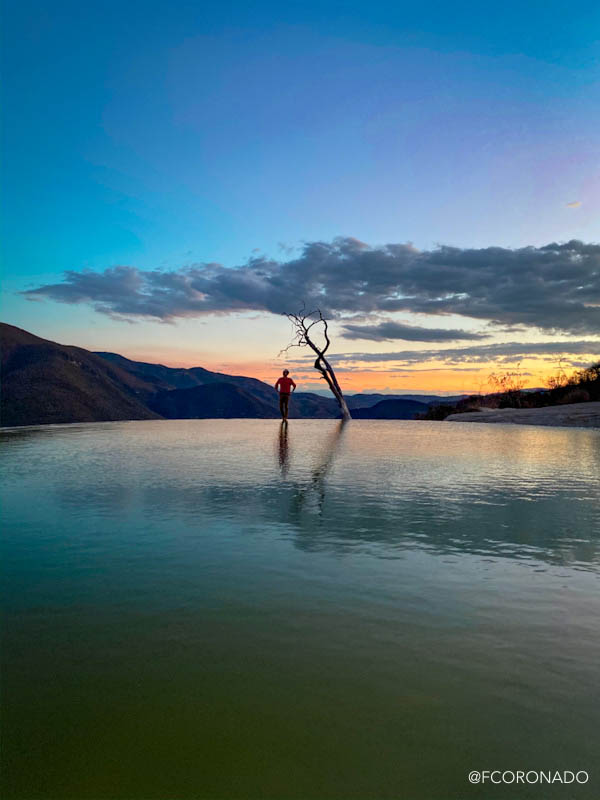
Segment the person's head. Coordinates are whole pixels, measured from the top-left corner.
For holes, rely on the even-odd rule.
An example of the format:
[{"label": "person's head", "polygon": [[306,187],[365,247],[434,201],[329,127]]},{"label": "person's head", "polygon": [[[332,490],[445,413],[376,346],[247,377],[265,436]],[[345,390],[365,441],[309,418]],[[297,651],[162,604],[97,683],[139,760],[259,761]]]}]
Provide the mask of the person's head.
[{"label": "person's head", "polygon": [[286,377],[289,375],[289,370],[285,369],[283,371],[283,376]]}]

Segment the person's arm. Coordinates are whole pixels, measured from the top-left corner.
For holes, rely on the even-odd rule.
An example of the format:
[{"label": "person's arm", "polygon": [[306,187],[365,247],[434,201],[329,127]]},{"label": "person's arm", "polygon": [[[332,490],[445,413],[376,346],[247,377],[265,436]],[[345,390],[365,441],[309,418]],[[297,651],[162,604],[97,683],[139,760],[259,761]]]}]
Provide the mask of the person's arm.
[{"label": "person's arm", "polygon": [[295,391],[296,387],[296,383],[291,378],[291,383],[293,387],[292,392]]},{"label": "person's arm", "polygon": [[276,383],[274,387],[277,392],[279,386],[280,380],[280,378],[279,378]]}]

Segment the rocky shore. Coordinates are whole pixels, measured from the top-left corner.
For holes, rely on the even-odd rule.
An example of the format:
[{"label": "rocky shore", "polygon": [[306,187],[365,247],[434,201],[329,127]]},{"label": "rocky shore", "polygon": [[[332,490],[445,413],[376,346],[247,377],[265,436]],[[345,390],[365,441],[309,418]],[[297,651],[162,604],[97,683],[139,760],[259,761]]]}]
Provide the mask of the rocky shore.
[{"label": "rocky shore", "polygon": [[491,409],[483,408],[479,411],[449,415],[445,421],[456,422],[495,423],[506,423],[530,425],[600,428],[600,402],[586,402],[573,404],[550,406],[538,408],[526,409],[511,408]]}]

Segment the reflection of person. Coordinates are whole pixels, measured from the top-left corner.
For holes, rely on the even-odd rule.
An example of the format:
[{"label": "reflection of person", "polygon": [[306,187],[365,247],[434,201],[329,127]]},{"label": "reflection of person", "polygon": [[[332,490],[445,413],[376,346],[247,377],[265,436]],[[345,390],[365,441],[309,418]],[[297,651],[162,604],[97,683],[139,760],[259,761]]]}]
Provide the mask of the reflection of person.
[{"label": "reflection of person", "polygon": [[279,428],[279,438],[278,442],[279,448],[278,452],[279,462],[282,477],[286,478],[288,472],[289,460],[288,433],[288,426],[283,424]]},{"label": "reflection of person", "polygon": [[289,378],[289,370],[284,369],[281,377],[277,381],[274,388],[279,391],[279,407],[283,422],[287,422],[289,407],[289,401],[290,393],[294,391],[296,387],[296,385],[293,379]]}]

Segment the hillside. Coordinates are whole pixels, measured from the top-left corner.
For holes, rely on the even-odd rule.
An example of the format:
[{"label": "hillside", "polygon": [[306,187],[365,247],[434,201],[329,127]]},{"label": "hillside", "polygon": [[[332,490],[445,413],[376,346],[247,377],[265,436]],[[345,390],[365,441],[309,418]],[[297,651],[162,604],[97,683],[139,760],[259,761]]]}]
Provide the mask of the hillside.
[{"label": "hillside", "polygon": [[[509,386],[512,375],[506,374],[504,382],[508,387],[503,391],[482,395],[466,396],[454,403],[450,402],[451,398],[445,398],[443,403],[430,405],[424,414],[419,415],[419,419],[440,421],[453,416],[467,413],[503,410],[537,410],[549,407],[600,402],[600,360],[586,367],[575,371],[572,375],[568,376],[563,371],[549,380],[547,389],[533,388],[535,389],[521,388],[517,385]],[[538,415],[540,419],[558,419],[561,414],[557,412],[546,415]],[[537,418],[536,415],[530,414],[529,419]],[[501,418],[496,415],[493,421],[497,421]]]},{"label": "hillside", "polygon": [[351,410],[363,408],[371,408],[381,401],[394,400],[407,400],[416,401],[427,405],[431,405],[446,402],[456,402],[465,396],[463,395],[449,397],[434,395],[410,394],[389,394],[367,393],[359,393],[361,394],[346,395],[346,399],[348,406]]},{"label": "hillside", "polygon": [[148,384],[96,355],[81,348],[63,345],[40,338],[14,326],[0,323],[2,399],[1,422],[3,426],[137,419],[155,419],[158,415],[146,406],[145,399],[153,389]]},{"label": "hillside", "polygon": [[206,418],[278,418],[280,413],[274,407],[231,383],[221,382],[184,389],[179,389],[157,393],[150,401],[150,407],[163,417],[171,419]]},{"label": "hillside", "polygon": [[[268,416],[279,416],[277,394],[272,386],[255,378],[229,375],[217,372],[212,372],[201,367],[183,368],[173,368],[155,364],[133,361],[117,354],[104,352],[95,354],[126,371],[134,378],[151,386],[154,394],[158,394],[149,404],[154,409],[160,407],[168,411],[180,407],[186,409],[186,417],[205,418],[204,410],[197,404],[204,399],[208,399],[209,393],[192,393],[188,396],[176,396],[170,401],[165,397],[158,397],[159,392],[165,392],[190,389],[194,387],[226,383],[237,387],[246,394],[266,404],[274,413]],[[315,394],[295,391],[290,406],[290,418],[336,418],[339,411],[336,400]],[[245,407],[240,406],[240,416],[247,416],[243,411]],[[216,412],[213,416],[222,416]]]},{"label": "hillside", "polygon": [[389,419],[403,420],[414,419],[416,414],[427,412],[428,404],[412,400],[396,399],[387,399],[379,402],[369,408],[356,408],[352,410],[352,415],[354,419]]},{"label": "hillside", "polygon": [[[255,378],[227,375],[197,367],[186,369],[134,361],[113,353],[93,353],[78,347],[58,344],[4,323],[0,323],[0,339],[2,347],[2,410],[0,422],[3,426],[122,420],[129,419],[239,417],[275,418],[279,416],[277,395],[273,387]],[[334,418],[339,414],[335,400],[311,393],[295,392],[290,408],[290,418]]]},{"label": "hillside", "polygon": [[163,390],[185,389],[212,383],[221,383],[225,382],[239,386],[260,396],[265,396],[273,392],[273,388],[258,379],[241,376],[234,376],[216,372],[212,372],[201,367],[183,368],[168,367],[163,365],[130,360],[118,354],[106,352],[98,352],[94,354],[124,370],[137,379],[141,380],[153,387],[154,391]]}]

